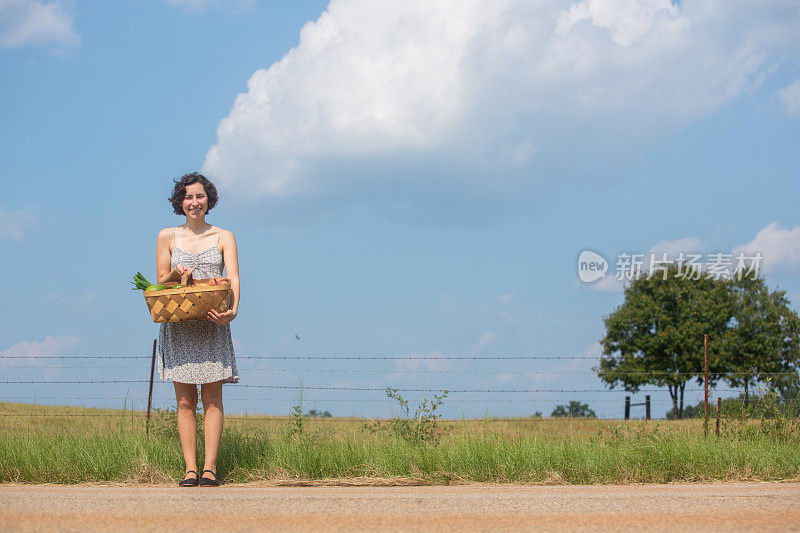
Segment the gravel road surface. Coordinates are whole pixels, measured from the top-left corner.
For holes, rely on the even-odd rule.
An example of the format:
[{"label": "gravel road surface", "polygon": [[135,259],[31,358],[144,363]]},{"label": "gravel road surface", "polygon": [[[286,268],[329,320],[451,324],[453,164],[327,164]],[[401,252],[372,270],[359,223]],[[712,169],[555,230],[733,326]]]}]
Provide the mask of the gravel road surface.
[{"label": "gravel road surface", "polygon": [[175,531],[286,531],[381,530],[385,531],[542,530],[715,530],[800,531],[800,483],[743,483],[739,484],[572,486],[471,485],[435,487],[270,487],[247,485],[184,489],[160,486],[46,486],[0,485],[0,531]]}]

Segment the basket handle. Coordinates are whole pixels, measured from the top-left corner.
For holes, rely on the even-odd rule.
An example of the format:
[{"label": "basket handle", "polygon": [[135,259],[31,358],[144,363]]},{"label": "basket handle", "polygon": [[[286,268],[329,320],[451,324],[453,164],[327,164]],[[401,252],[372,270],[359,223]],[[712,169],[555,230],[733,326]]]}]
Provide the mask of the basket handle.
[{"label": "basket handle", "polygon": [[192,273],[187,270],[186,271],[185,270],[181,276],[181,278],[180,285],[183,287],[190,286],[194,285],[194,281],[192,275]]}]

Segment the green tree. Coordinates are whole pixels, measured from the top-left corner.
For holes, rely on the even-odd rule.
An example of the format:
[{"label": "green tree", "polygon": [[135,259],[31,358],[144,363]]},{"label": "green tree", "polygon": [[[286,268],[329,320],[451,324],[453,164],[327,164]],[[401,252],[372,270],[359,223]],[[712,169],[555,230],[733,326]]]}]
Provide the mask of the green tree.
[{"label": "green tree", "polygon": [[[703,418],[705,414],[705,407],[702,402],[695,405],[685,405],[680,418]],[[674,409],[670,409],[665,416],[667,420],[671,420],[678,419],[678,412]]]},{"label": "green tree", "polygon": [[729,284],[734,312],[722,341],[724,353],[730,358],[723,365],[728,372],[725,379],[732,387],[744,387],[744,405],[749,402],[750,388],[756,384],[770,382],[786,397],[798,389],[798,368],[800,364],[800,317],[792,309],[784,291],[770,291],[762,277],[736,276]]},{"label": "green tree", "polygon": [[573,400],[567,405],[558,405],[551,414],[551,417],[588,418],[597,418],[595,412],[589,408],[589,405]]},{"label": "green tree", "polygon": [[[599,377],[612,388],[619,386],[630,392],[637,392],[647,384],[667,387],[676,413],[682,418],[685,384],[695,378],[701,384],[704,372],[703,336],[708,333],[711,340],[722,339],[732,315],[732,304],[727,281],[710,278],[679,263],[653,274],[642,273],[630,282],[624,291],[624,302],[605,319],[606,335],[601,341],[603,352],[599,366],[595,368]],[[720,343],[710,342],[709,356],[716,372],[709,376],[710,386],[718,381],[725,370],[719,359]]]}]

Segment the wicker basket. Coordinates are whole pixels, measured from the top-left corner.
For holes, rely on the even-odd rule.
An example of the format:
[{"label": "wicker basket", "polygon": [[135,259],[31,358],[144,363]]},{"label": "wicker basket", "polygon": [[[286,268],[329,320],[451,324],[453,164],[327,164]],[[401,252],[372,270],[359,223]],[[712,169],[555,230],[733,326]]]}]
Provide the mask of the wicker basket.
[{"label": "wicker basket", "polygon": [[[222,313],[230,307],[232,299],[231,283],[223,283],[218,285],[196,286],[191,286],[174,289],[169,288],[162,290],[144,292],[144,296],[154,323],[179,322],[205,319],[209,310],[215,309]],[[209,282],[212,280],[196,280],[195,283]],[[177,282],[169,282],[164,285],[177,285]]]}]

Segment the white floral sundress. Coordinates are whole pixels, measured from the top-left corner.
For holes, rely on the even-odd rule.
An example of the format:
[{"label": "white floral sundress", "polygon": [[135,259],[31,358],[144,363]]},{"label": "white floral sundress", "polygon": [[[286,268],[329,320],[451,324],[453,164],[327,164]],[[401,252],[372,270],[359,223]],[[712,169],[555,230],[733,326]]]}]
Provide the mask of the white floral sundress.
[{"label": "white floral sundress", "polygon": [[[162,323],[159,330],[158,341],[158,362],[160,378],[165,381],[200,384],[221,381],[225,383],[235,383],[239,380],[230,328],[230,324],[221,325],[205,319],[191,321]],[[171,263],[172,270],[179,264],[193,268],[193,278],[198,279],[222,277],[224,265],[222,252],[219,246],[219,235],[217,245],[198,253],[191,253],[175,246],[175,232],[173,227],[173,249]]]}]

